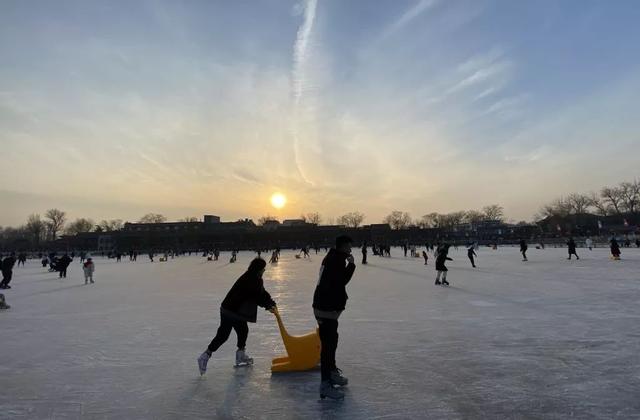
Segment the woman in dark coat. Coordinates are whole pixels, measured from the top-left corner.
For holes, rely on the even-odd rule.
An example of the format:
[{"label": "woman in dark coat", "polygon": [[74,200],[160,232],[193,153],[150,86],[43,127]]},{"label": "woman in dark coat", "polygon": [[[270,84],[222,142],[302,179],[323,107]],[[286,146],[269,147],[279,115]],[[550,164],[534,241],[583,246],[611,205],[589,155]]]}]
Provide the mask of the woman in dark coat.
[{"label": "woman in dark coat", "polygon": [[236,331],[237,339],[236,366],[244,366],[253,364],[253,359],[244,354],[248,332],[248,322],[255,323],[257,318],[257,307],[260,306],[274,313],[277,306],[269,294],[264,288],[262,276],[265,270],[266,262],[262,259],[256,258],[250,264],[248,269],[235,283],[222,302],[220,311],[221,317],[221,322],[216,335],[211,342],[206,351],[197,359],[201,375],[205,373],[208,361],[211,356],[229,337],[232,329]]},{"label": "woman in dark coat", "polygon": [[[449,245],[443,245],[440,250],[436,259],[435,267],[437,272],[437,275],[435,283],[437,285],[449,285],[446,279],[448,270],[445,264],[447,260],[452,261],[448,256]],[[442,282],[439,281],[442,274]]]},{"label": "woman in dark coat", "polygon": [[612,238],[610,242],[610,246],[612,257],[617,260],[620,259],[620,254],[621,254],[618,242],[615,238]]}]

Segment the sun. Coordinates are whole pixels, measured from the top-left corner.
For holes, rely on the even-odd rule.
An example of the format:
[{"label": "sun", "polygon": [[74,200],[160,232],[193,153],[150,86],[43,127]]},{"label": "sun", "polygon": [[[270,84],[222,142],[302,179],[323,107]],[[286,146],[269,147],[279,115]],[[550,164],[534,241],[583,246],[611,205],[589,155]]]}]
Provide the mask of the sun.
[{"label": "sun", "polygon": [[272,206],[277,209],[282,209],[286,204],[287,200],[285,196],[283,194],[279,193],[275,193],[271,196],[270,201]]}]

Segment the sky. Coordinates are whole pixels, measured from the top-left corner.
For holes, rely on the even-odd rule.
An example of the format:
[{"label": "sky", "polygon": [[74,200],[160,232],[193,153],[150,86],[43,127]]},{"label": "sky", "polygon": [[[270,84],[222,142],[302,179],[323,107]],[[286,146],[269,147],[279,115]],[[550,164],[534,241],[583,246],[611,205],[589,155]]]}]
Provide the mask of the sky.
[{"label": "sky", "polygon": [[[407,211],[413,216],[501,204],[510,220],[530,220],[543,204],[567,193],[592,191],[638,177],[640,137],[640,5],[637,1],[567,0],[380,0],[126,1],[122,0],[66,1],[3,0],[0,7],[0,226],[23,224],[29,214],[56,207],[67,211],[69,218],[118,219],[134,221],[149,212],[163,213],[169,220],[212,213],[227,220],[268,215],[291,219],[308,212],[319,212],[326,221],[352,210],[366,214],[365,223],[376,223],[393,210]],[[279,211],[268,202],[275,191],[287,195],[287,205]]]}]

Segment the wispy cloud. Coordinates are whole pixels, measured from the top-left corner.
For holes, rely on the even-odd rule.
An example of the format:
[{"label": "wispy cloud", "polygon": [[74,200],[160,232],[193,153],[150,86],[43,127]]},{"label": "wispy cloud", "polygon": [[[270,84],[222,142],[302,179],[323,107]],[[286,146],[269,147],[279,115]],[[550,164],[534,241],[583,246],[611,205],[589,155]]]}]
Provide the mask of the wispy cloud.
[{"label": "wispy cloud", "polygon": [[436,5],[439,0],[419,0],[413,6],[408,9],[396,20],[387,26],[382,33],[381,39],[387,38],[400,31],[406,26],[408,25],[423,13]]}]

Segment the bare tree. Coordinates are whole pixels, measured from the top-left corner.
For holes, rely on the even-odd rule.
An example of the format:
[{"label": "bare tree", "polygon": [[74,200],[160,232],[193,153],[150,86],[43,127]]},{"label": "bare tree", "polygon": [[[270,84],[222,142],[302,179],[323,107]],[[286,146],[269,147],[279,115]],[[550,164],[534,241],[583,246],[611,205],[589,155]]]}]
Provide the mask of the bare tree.
[{"label": "bare tree", "polygon": [[636,214],[638,210],[638,206],[640,205],[640,183],[636,180],[633,182],[624,182],[620,184],[618,189],[619,191],[622,204],[622,208],[627,212],[634,214]]},{"label": "bare tree", "polygon": [[25,227],[26,232],[28,233],[31,238],[33,244],[38,247],[40,243],[44,238],[45,233],[47,228],[46,224],[41,218],[39,214],[31,214],[28,218]]},{"label": "bare tree", "polygon": [[319,225],[321,223],[322,219],[319,213],[315,212],[312,212],[301,215],[301,219],[308,223]]},{"label": "bare tree", "polygon": [[592,200],[588,195],[582,194],[573,193],[568,196],[565,201],[571,212],[575,214],[583,214],[587,213],[589,209],[592,205]]},{"label": "bare tree", "polygon": [[441,216],[438,212],[433,212],[422,216],[420,223],[420,226],[426,227],[437,228],[441,227],[440,224],[441,220]]},{"label": "bare tree", "polygon": [[501,206],[496,204],[492,204],[484,207],[483,210],[487,220],[491,220],[502,221],[504,220],[504,208]]},{"label": "bare tree", "polygon": [[395,210],[393,211],[383,219],[383,222],[389,224],[392,229],[405,229],[410,226],[412,221],[411,217],[409,213]]},{"label": "bare tree", "polygon": [[140,219],[139,223],[163,223],[167,220],[165,216],[161,214],[153,213],[149,213],[145,215]]},{"label": "bare tree", "polygon": [[592,207],[596,209],[596,213],[601,216],[607,216],[611,213],[611,208],[609,204],[599,197],[596,193],[592,192],[590,195],[590,203]]},{"label": "bare tree", "polygon": [[53,240],[57,239],[58,234],[63,228],[66,221],[66,213],[58,209],[48,209],[44,216],[48,219],[47,226],[49,233],[50,239]]},{"label": "bare tree", "polygon": [[277,221],[277,218],[273,216],[267,215],[259,218],[257,222],[257,225],[261,226],[265,225],[266,222],[273,221]]},{"label": "bare tree", "polygon": [[187,223],[192,222],[198,222],[200,221],[198,217],[191,216],[193,217],[186,217],[178,220],[178,222],[183,222]]},{"label": "bare tree", "polygon": [[611,207],[616,214],[621,214],[622,200],[622,195],[621,191],[617,188],[613,187],[614,188],[606,187],[602,189],[600,194],[602,199]]},{"label": "bare tree", "polygon": [[79,233],[83,233],[92,231],[94,229],[95,223],[92,219],[84,218],[79,218],[74,221],[68,224],[64,232],[68,235],[75,235]]},{"label": "bare tree", "polygon": [[540,213],[543,217],[565,217],[572,213],[572,208],[570,204],[562,196],[549,204],[545,205],[541,208]]},{"label": "bare tree", "polygon": [[98,232],[109,232],[114,231],[121,230],[123,226],[123,221],[120,219],[112,219],[110,220],[103,220],[97,225],[96,230]]},{"label": "bare tree", "polygon": [[486,219],[486,215],[483,212],[475,210],[470,210],[465,213],[464,220],[464,222],[469,223],[478,223],[483,221]]},{"label": "bare tree", "polygon": [[357,211],[353,211],[355,212],[350,212],[345,214],[341,216],[336,219],[336,223],[340,225],[344,225],[348,227],[355,228],[359,227],[362,223],[366,216],[362,213]]}]

